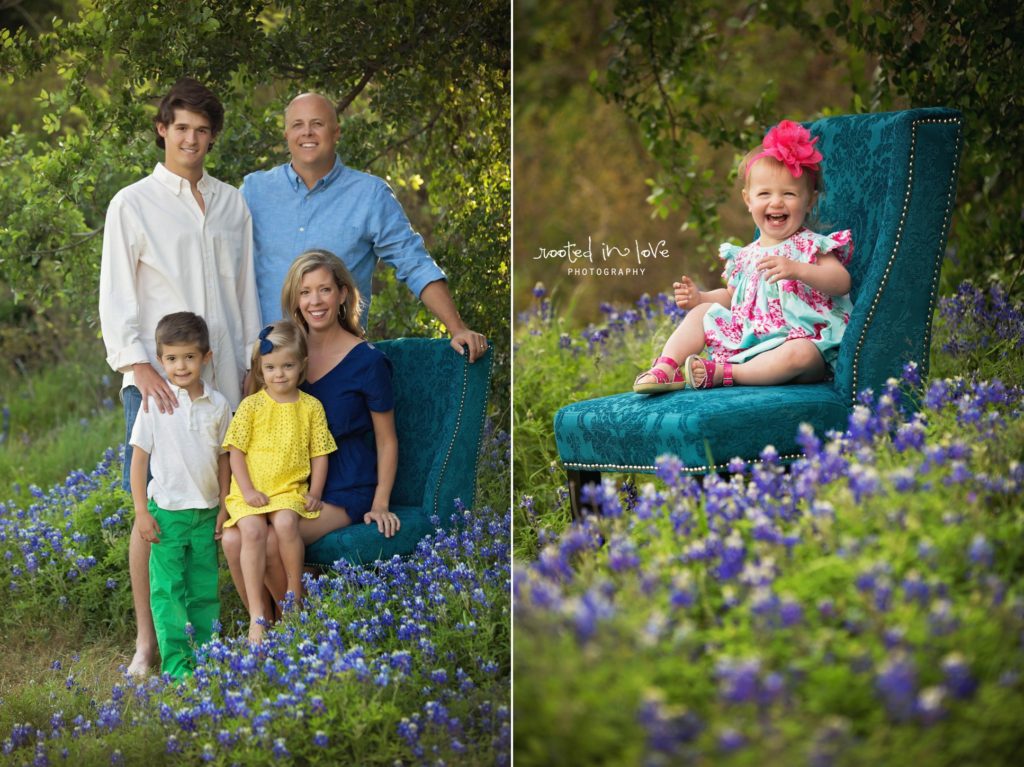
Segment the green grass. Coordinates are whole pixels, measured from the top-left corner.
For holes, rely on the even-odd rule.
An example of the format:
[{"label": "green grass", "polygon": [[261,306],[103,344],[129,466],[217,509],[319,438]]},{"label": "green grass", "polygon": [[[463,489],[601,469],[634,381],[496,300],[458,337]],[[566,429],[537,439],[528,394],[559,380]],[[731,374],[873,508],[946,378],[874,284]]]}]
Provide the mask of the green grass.
[{"label": "green grass", "polygon": [[103,344],[95,339],[80,339],[70,344],[57,362],[34,372],[18,368],[0,384],[0,402],[5,410],[2,427],[3,443],[0,447],[0,497],[21,500],[28,498],[28,486],[46,487],[63,479],[70,471],[93,465],[106,448],[119,445],[123,439],[123,417],[118,395],[121,377],[105,365]]}]

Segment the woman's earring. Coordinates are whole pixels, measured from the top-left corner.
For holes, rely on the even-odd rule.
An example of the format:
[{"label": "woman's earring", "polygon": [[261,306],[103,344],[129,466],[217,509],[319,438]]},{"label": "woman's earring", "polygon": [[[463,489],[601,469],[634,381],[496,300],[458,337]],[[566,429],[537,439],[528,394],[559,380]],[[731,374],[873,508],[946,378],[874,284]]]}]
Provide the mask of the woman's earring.
[{"label": "woman's earring", "polygon": [[340,317],[341,321],[345,321],[347,313],[347,308],[346,304],[341,304],[340,311]]}]

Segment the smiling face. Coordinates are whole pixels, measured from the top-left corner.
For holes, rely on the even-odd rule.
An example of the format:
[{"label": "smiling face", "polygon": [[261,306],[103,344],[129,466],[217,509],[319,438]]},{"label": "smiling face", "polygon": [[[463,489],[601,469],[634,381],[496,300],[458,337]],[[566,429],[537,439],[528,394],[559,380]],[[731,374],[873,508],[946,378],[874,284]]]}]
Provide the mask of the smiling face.
[{"label": "smiling face", "polygon": [[816,198],[811,188],[812,178],[808,172],[795,179],[782,164],[762,157],[751,167],[743,193],[743,198],[761,234],[759,242],[764,247],[779,244],[800,229]]},{"label": "smiling face", "polygon": [[209,119],[204,115],[185,109],[174,109],[174,120],[169,124],[157,123],[157,132],[165,141],[165,167],[177,175],[195,182],[202,177],[204,160],[212,144],[214,136]]},{"label": "smiling face", "polygon": [[311,270],[303,276],[300,284],[298,302],[299,310],[311,333],[327,329],[339,324],[340,308],[347,297],[347,289],[338,286],[331,271],[325,267],[320,267]]},{"label": "smiling face", "polygon": [[292,100],[285,112],[285,135],[294,169],[308,183],[307,175],[322,177],[334,166],[335,146],[340,137],[340,129],[333,105],[325,98],[317,94],[304,94]]},{"label": "smiling face", "polygon": [[169,382],[186,390],[193,400],[203,393],[203,383],[201,379],[201,373],[202,365],[212,357],[212,351],[202,352],[197,344],[165,344],[160,347],[159,359],[166,374]]},{"label": "smiling face", "polygon": [[304,368],[304,362],[298,358],[294,352],[285,348],[279,348],[261,356],[260,362],[261,372],[266,389],[272,398],[279,402],[292,401],[297,398],[297,390]]}]

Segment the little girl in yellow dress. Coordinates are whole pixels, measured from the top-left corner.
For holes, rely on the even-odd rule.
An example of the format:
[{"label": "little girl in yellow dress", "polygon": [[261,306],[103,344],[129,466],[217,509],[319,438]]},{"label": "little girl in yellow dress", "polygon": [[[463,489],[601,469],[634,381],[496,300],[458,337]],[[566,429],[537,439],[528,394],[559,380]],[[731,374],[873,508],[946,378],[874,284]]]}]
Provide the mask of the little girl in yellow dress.
[{"label": "little girl in yellow dress", "polygon": [[297,603],[300,598],[304,548],[298,529],[300,517],[317,518],[322,504],[320,497],[326,476],[328,454],[336,449],[321,402],[297,388],[304,378],[307,356],[305,334],[292,321],[282,320],[265,327],[253,349],[251,370],[258,391],[242,400],[229,426],[223,445],[229,452],[232,475],[230,490],[225,502],[229,516],[224,527],[237,525],[241,533],[241,568],[250,614],[249,641],[255,645],[262,641],[266,612],[264,588],[268,526],[273,524],[290,589]]}]

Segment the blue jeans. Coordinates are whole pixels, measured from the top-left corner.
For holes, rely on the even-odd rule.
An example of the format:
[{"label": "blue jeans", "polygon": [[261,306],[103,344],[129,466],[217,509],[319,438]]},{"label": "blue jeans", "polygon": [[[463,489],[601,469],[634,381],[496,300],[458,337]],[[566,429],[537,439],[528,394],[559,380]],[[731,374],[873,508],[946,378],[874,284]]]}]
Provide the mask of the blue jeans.
[{"label": "blue jeans", "polygon": [[122,488],[131,494],[130,477],[130,470],[132,459],[133,449],[130,443],[130,439],[135,421],[142,404],[141,391],[135,385],[130,385],[121,390],[121,398],[124,410],[126,428],[124,442],[124,461],[122,479]]}]

